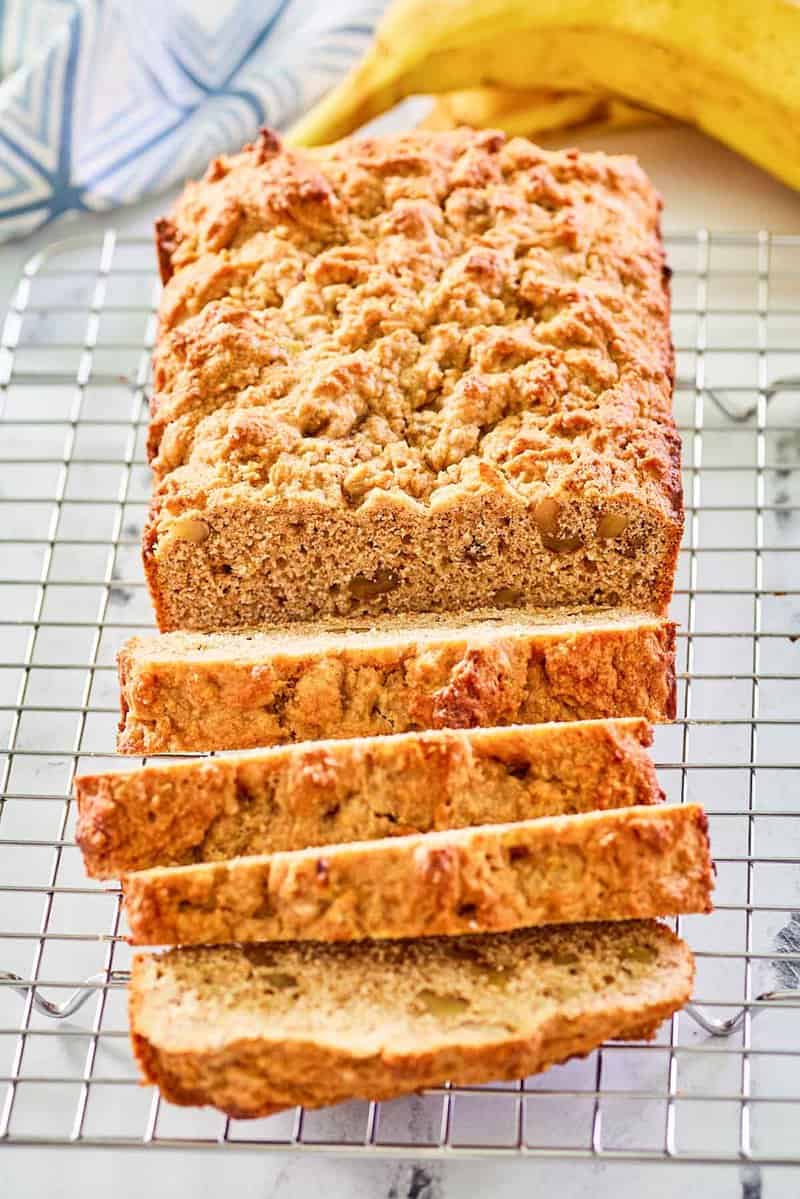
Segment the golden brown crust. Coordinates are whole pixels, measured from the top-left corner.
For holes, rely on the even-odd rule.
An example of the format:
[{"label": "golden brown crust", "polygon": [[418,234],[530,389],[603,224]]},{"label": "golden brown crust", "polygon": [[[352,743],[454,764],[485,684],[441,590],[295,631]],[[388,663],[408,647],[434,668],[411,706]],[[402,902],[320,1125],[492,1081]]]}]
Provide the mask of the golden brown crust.
[{"label": "golden brown crust", "polygon": [[171,272],[162,301],[149,446],[159,480],[145,536],[145,564],[160,627],[210,629],[326,615],[467,608],[490,604],[498,592],[529,604],[615,603],[663,612],[669,600],[682,523],[678,437],[670,414],[674,366],[657,196],[633,159],[539,149],[523,139],[461,130],[349,141],[316,151],[288,152],[268,133],[240,154],[216,159],[202,182],[190,184],[158,236],[162,273]]},{"label": "golden brown crust", "polygon": [[[173,951],[165,955],[134,956],[129,1001],[134,1052],[146,1081],[157,1084],[166,1100],[183,1105],[211,1104],[239,1118],[262,1116],[295,1104],[317,1107],[350,1099],[388,1099],[449,1080],[462,1085],[523,1077],[573,1057],[585,1055],[607,1039],[651,1038],[660,1023],[690,999],[694,969],[690,950],[661,924],[643,922],[542,929],[445,941],[363,943],[356,946],[267,946],[261,958],[251,946]],[[274,984],[296,984],[288,995]],[[363,1018],[368,1004],[373,1019]]]},{"label": "golden brown crust", "polygon": [[298,940],[335,941],[499,931],[545,924],[652,917],[710,911],[713,880],[705,812],[696,805],[627,808],[433,833],[130,873],[123,878],[125,906],[133,944],[210,944],[231,941]]},{"label": "golden brown crust", "polygon": [[155,243],[160,277],[163,284],[168,283],[173,273],[172,260],[179,243],[179,239],[176,228],[173,222],[166,218],[160,218],[155,221]]},{"label": "golden brown crust", "polygon": [[353,740],[304,743],[244,757],[218,758],[148,767],[137,771],[78,776],[74,782],[78,811],[76,837],[89,876],[112,879],[128,871],[392,836],[659,802],[664,798],[647,748],[652,742],[652,728],[641,719],[461,731],[449,730]]},{"label": "golden brown crust", "polygon": [[483,611],[469,617],[356,620],[227,635],[170,634],[130,639],[119,653],[121,715],[118,751],[132,754],[250,748],[304,740],[365,736],[430,728],[486,726],[641,715],[655,721],[673,718],[675,698],[674,665],[675,626],[664,619],[623,611],[591,612],[573,610],[549,613]]}]

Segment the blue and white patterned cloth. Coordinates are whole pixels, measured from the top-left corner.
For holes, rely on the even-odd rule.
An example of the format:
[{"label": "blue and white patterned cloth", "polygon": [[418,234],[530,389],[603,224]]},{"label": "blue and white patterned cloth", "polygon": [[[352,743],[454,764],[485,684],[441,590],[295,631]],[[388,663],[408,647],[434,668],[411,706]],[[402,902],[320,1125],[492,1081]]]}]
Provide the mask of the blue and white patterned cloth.
[{"label": "blue and white patterned cloth", "polygon": [[164,189],[202,169],[211,156],[241,146],[263,124],[283,128],[337,80],[363,53],[382,9],[381,0],[0,0],[0,241],[26,234],[65,213],[106,210]]}]

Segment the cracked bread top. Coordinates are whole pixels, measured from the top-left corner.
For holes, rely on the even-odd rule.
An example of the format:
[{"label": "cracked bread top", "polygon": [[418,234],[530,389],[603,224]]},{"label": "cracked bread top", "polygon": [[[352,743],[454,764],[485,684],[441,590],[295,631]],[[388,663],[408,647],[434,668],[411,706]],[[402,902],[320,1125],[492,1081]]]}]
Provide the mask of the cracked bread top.
[{"label": "cracked bread top", "polygon": [[170,220],[159,223],[159,256],[164,280],[150,445],[167,513],[202,508],[214,498],[303,499],[354,509],[379,499],[425,506],[452,503],[459,493],[493,489],[527,505],[562,498],[621,496],[642,502],[672,521],[680,506],[677,436],[670,416],[673,364],[657,195],[633,158],[540,149],[523,139],[463,129],[447,133],[415,132],[392,138],[352,139],[314,151],[288,151],[267,131],[239,154],[213,160],[203,180],[188,185]]}]

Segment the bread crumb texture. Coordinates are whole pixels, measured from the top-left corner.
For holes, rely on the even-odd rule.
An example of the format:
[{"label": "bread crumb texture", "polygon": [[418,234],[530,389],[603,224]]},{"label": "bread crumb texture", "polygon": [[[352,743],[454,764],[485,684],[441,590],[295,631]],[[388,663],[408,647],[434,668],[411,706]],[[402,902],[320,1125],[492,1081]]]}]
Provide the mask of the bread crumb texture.
[{"label": "bread crumb texture", "polygon": [[184,949],[133,958],[129,999],[134,1051],[146,1081],[157,1083],[166,1099],[179,1104],[211,1104],[233,1116],[258,1117],[298,1103],[311,1108],[352,1098],[386,1099],[449,1080],[464,1084],[522,1077],[591,1050],[607,1038],[652,1038],[658,1025],[690,998],[694,969],[691,952],[668,928],[651,921],[544,928],[490,936],[334,945],[250,945]]}]

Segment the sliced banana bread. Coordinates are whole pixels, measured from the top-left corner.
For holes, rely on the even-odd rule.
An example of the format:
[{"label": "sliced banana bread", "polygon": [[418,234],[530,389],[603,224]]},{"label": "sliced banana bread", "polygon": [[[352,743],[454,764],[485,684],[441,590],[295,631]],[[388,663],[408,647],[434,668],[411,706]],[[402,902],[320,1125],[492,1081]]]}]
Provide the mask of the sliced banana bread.
[{"label": "sliced banana bread", "polygon": [[553,612],[488,610],[470,615],[388,617],[378,622],[333,620],[313,625],[214,635],[178,633],[129,639],[120,652],[121,716],[118,750],[133,754],[251,748],[301,740],[366,736],[430,728],[486,726],[626,716],[666,720],[675,714],[674,625],[660,618],[623,610],[566,609]]},{"label": "sliced banana bread", "polygon": [[235,1118],[264,1116],[297,1103],[315,1107],[353,1099],[386,1099],[445,1082],[468,1084],[523,1077],[588,1052],[607,1039],[651,1038],[660,1023],[690,999],[695,965],[688,947],[662,924],[644,921],[541,928],[490,936],[334,945],[300,943],[189,948],[134,957],[129,997],[133,1049],[145,1080],[157,1084],[166,1100],[181,1105],[214,1105]]},{"label": "sliced banana bread", "polygon": [[124,872],[157,866],[206,861],[436,830],[659,802],[663,797],[647,747],[652,743],[652,729],[644,719],[624,719],[486,729],[444,730],[284,746],[238,757],[203,759],[79,777],[74,781],[78,808],[76,835],[89,876],[113,879]]},{"label": "sliced banana bread", "polygon": [[178,944],[307,939],[329,941],[463,934],[566,922],[640,918],[709,911],[713,877],[704,811],[697,805],[663,806],[658,805],[444,831],[131,873],[122,880],[133,944]]}]

